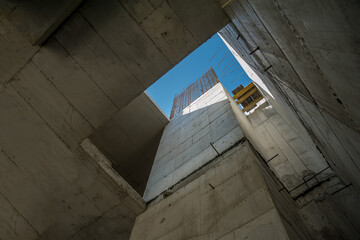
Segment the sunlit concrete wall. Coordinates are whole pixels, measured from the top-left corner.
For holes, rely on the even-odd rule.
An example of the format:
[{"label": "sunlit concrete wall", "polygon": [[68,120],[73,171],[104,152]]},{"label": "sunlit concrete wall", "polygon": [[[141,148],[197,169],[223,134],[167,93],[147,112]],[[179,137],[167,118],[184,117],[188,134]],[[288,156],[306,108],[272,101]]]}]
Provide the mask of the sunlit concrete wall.
[{"label": "sunlit concrete wall", "polygon": [[[242,131],[243,126],[239,120],[238,114],[247,119],[221,84],[217,84],[183,111],[181,115],[177,116],[166,126],[161,140],[145,194],[145,200],[149,201],[147,210],[136,219],[131,239],[188,239],[197,237],[207,239],[235,239],[247,237],[253,238],[288,239],[309,239],[309,232],[303,221],[298,214],[298,209],[288,192],[282,191],[283,185],[276,177],[251,145],[252,138],[247,139],[243,136],[252,130],[259,142],[269,141],[274,145],[274,140],[269,140],[269,135],[247,128]],[[288,165],[292,163],[303,164],[302,160],[309,160],[305,157],[317,157],[316,153],[312,152],[302,141],[304,155],[297,158],[287,152],[279,157],[280,161],[287,161]],[[259,116],[256,112],[253,116],[253,123],[259,125],[266,123],[272,124],[270,119]],[[291,147],[276,142],[277,149],[267,148],[268,151],[280,152],[284,150],[290,151]],[[293,172],[289,172],[290,178],[299,180],[291,184],[297,184],[302,179]],[[289,128],[276,131],[281,136],[287,136]],[[309,169],[324,167],[315,164]],[[279,136],[273,136],[280,141]],[[273,111],[270,115],[276,115]]]},{"label": "sunlit concrete wall", "polygon": [[268,165],[275,173],[293,197],[296,197],[313,186],[335,175],[325,159],[317,149],[301,138],[282,118],[271,105],[265,102],[252,113],[246,117],[242,117],[240,121],[240,126],[247,134],[253,144],[258,150]]},{"label": "sunlit concrete wall", "polygon": [[[359,194],[354,186],[347,185],[336,176],[324,157],[317,148],[307,142],[288,125],[271,105],[266,102],[261,105],[252,113],[246,116],[238,107],[234,101],[231,101],[231,105],[238,120],[245,137],[252,143],[254,147],[262,157],[262,169],[266,178],[266,182],[269,186],[274,197],[274,202],[278,207],[279,211],[284,215],[286,219],[291,219],[293,215],[285,216],[288,212],[284,206],[283,201],[287,199],[295,206],[303,221],[310,230],[312,236],[316,239],[356,239],[360,237],[360,230],[359,219],[360,213]],[[279,184],[274,186],[274,177],[278,180]]]},{"label": "sunlit concrete wall", "polygon": [[212,88],[184,109],[181,114],[175,116],[165,128],[156,155],[144,196],[147,202],[180,181],[191,173],[196,170],[243,138],[242,132],[238,124],[222,85],[219,83]]},{"label": "sunlit concrete wall", "polygon": [[360,144],[359,123],[359,107],[354,103],[359,102],[359,49],[357,45],[359,34],[358,14],[360,7],[359,1],[281,1],[248,1],[234,0],[225,5],[224,9],[232,20],[231,24],[219,32],[234,51],[236,57],[244,59],[248,65],[260,77],[254,81],[261,87],[269,102],[290,126],[309,143],[314,141],[341,179],[348,184],[353,183],[356,187],[360,186],[359,148]]},{"label": "sunlit concrete wall", "polygon": [[[177,239],[254,239],[310,239],[296,214],[290,216],[292,208],[286,200],[277,198],[276,200],[281,202],[281,207],[287,209],[285,216],[280,214],[274,203],[270,188],[266,183],[258,164],[259,159],[249,145],[248,140],[239,144],[216,159],[206,167],[206,172],[193,178],[194,180],[182,187],[166,198],[153,204],[142,214],[137,217],[130,239],[134,240]],[[284,225],[284,221],[292,226],[291,231]]]}]

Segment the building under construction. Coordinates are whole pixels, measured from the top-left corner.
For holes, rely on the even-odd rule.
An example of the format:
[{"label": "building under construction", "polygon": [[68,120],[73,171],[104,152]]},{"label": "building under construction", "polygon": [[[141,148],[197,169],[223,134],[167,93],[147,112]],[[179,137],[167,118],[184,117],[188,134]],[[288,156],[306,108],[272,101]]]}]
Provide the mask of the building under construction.
[{"label": "building under construction", "polygon": [[259,101],[263,99],[262,95],[258,89],[253,83],[248,84],[245,88],[241,85],[240,85],[235,89],[231,92],[234,94],[233,98],[236,102],[236,103],[241,105],[242,109],[243,112],[247,112],[254,108]]},{"label": "building under construction", "polygon": [[[130,239],[140,239],[145,235],[150,239],[159,239],[176,233],[182,239],[191,239],[199,235],[203,236],[207,239],[218,239],[219,237],[248,236],[270,239],[286,239],[290,238],[311,239],[315,234],[308,219],[319,217],[317,212],[313,212],[313,208],[320,208],[332,201],[328,194],[335,194],[348,186],[339,179],[324,157],[313,144],[309,143],[292,129],[268,102],[260,101],[263,97],[256,85],[251,83],[245,87],[241,85],[233,91],[233,98],[224,88],[217,78],[212,68],[175,97],[173,109],[174,114],[169,124],[165,125],[143,198],[148,202],[147,210],[138,216]],[[192,226],[191,230],[179,233],[168,229],[181,229],[188,225]],[[158,229],[153,229],[152,219],[161,219]],[[234,222],[234,216],[241,216],[245,210],[247,215]],[[335,227],[331,227],[331,234],[340,236]],[[208,81],[208,87],[203,87],[202,81]],[[213,76],[213,80],[208,80],[209,72]],[[333,216],[323,213],[331,221]],[[289,171],[294,171],[293,175],[288,175]],[[335,208],[331,211],[341,211]]]},{"label": "building under construction", "polygon": [[[360,73],[359,22],[360,2],[356,0],[258,0],[254,1],[230,0],[102,0],[22,1],[0,1],[0,240],[111,240],[116,239],[149,240],[212,239],[216,240],[255,239],[360,239],[360,109]],[[264,98],[249,110],[259,97],[255,88],[241,90],[236,103],[219,82],[212,69],[176,97],[170,121],[145,92],[148,87],[216,33],[250,78]]]},{"label": "building under construction", "polygon": [[216,84],[220,82],[219,81],[212,67],[209,68],[211,69],[204,74],[198,79],[197,79],[186,87],[185,91],[184,89],[180,94],[175,95],[172,108],[170,115],[170,119],[172,119],[175,115],[180,114],[182,110],[188,106],[199,97],[211,88]]}]

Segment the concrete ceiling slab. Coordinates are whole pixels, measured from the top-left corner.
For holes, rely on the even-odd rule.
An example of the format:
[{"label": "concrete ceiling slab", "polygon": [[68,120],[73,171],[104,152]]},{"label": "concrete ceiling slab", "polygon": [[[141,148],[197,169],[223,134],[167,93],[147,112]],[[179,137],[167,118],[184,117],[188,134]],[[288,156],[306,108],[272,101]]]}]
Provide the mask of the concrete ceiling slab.
[{"label": "concrete ceiling slab", "polygon": [[8,9],[7,17],[12,24],[29,39],[29,42],[34,45],[41,45],[63,22],[77,7],[81,4],[82,0],[54,0],[50,1],[42,0],[38,0],[34,1],[10,1],[10,3],[1,1],[0,3],[0,7]]}]

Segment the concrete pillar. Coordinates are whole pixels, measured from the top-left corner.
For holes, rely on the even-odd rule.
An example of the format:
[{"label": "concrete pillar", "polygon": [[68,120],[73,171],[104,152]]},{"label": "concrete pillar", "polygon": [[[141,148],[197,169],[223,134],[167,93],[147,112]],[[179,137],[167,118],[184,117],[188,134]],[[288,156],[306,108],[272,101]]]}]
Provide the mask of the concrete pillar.
[{"label": "concrete pillar", "polygon": [[236,118],[226,91],[219,83],[183,110],[182,114],[174,118],[165,128],[157,153],[144,197],[149,203],[146,211],[137,217],[130,239],[228,239],[308,239],[307,231],[297,214],[296,210],[290,199],[282,195],[278,190],[281,186],[261,163],[261,159],[253,149],[250,143],[245,138]]}]

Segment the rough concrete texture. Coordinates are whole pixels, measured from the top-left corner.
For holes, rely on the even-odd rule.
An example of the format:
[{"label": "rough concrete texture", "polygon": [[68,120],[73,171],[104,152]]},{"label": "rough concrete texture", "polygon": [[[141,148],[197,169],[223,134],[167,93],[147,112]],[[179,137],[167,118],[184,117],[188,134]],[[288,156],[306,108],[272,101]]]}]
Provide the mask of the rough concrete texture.
[{"label": "rough concrete texture", "polygon": [[80,4],[83,0],[56,0],[52,1],[40,0],[30,2],[26,1],[11,0],[9,1],[0,1],[0,8],[3,12],[3,17],[10,21],[29,41],[31,44],[40,45],[47,39]]},{"label": "rough concrete texture", "polygon": [[180,181],[230,147],[243,138],[242,132],[237,122],[222,84],[218,83],[186,108],[179,115],[175,116],[165,128],[159,145],[144,195],[144,200],[149,201]]},{"label": "rough concrete texture", "polygon": [[[358,14],[360,7],[359,1],[281,1],[249,1],[233,0],[223,8],[232,20],[232,24],[221,30],[221,34],[229,44],[236,54],[247,62],[260,78],[256,82],[267,87],[263,91],[269,102],[286,121],[301,135],[310,142],[314,141],[341,179],[347,183],[351,182],[358,187],[360,186],[359,155],[360,138],[359,131],[359,109],[354,103],[359,101],[359,53],[356,47],[359,37],[359,27]],[[250,55],[258,46],[259,50]],[[269,70],[263,71],[270,66]]]},{"label": "rough concrete texture", "polygon": [[[141,93],[184,57],[229,22],[224,10],[233,23],[221,31],[240,63],[243,57],[260,78],[254,80],[270,103],[282,118],[309,146],[318,147],[340,179],[333,177],[297,200],[302,217],[309,225],[314,237],[322,239],[337,238],[358,239],[358,204],[360,143],[359,128],[360,112],[356,103],[359,102],[359,11],[359,1],[322,0],[312,1],[220,0],[148,0],[110,1],[90,0],[79,5],[81,1],[11,1],[0,1],[0,211],[0,239],[128,239],[135,216],[142,211],[129,205],[128,193],[114,179],[117,173],[96,161],[78,145],[93,133],[103,132],[102,139],[108,139],[104,129],[119,129],[118,120],[126,106],[139,96],[150,103]],[[104,152],[110,162],[119,164],[120,154],[115,145],[110,149],[94,147]],[[189,161],[181,165],[189,157],[184,157],[176,162],[185,172],[179,171],[176,179],[194,167]],[[198,140],[206,130],[213,136],[221,136],[224,129],[210,128],[191,137]],[[221,122],[224,108],[213,103],[214,119]],[[290,237],[294,235],[284,220],[286,211],[278,211]],[[203,147],[212,151],[203,153],[215,156],[214,150],[208,148],[209,138]],[[286,126],[272,118],[274,126]],[[161,112],[150,112],[151,117],[160,116]],[[234,234],[242,234],[252,228],[244,227],[242,231]],[[186,135],[179,135],[176,141],[185,140]],[[273,199],[277,199],[275,192],[269,187]],[[182,148],[187,150],[189,142],[184,142]],[[185,229],[184,235],[191,226],[184,225]],[[216,149],[227,144],[214,145]],[[136,170],[127,176],[136,176]],[[179,201],[180,209],[186,207]],[[126,163],[133,156],[127,155]],[[301,175],[304,171],[294,168]],[[223,238],[232,238],[231,234]]]},{"label": "rough concrete texture", "polygon": [[267,187],[257,164],[257,158],[247,142],[239,144],[216,160],[216,164],[207,170],[205,174],[200,176],[168,197],[150,207],[143,213],[137,217],[130,239],[134,240],[169,239],[262,239],[290,239],[284,227],[280,216],[272,200],[271,195]]},{"label": "rough concrete texture", "polygon": [[0,19],[0,44],[1,48],[0,51],[1,55],[0,62],[0,84],[9,81],[14,74],[35,54],[39,47],[31,45],[27,38],[23,36],[21,32],[16,29],[7,19]]},{"label": "rough concrete texture", "polygon": [[[50,31],[63,16],[81,1],[59,1],[43,4],[41,8],[17,1],[1,2],[1,29],[0,34],[1,48],[0,73],[1,83],[9,82],[32,107],[72,150],[76,148],[81,140],[87,137],[96,129],[105,124],[105,128],[117,128],[119,112],[173,66],[228,22],[228,18],[215,2],[200,1],[192,4],[188,2],[180,5],[178,1],[102,1],[90,0],[81,5],[40,48],[31,45],[28,34]],[[203,17],[216,24],[199,32],[202,22],[182,21],[187,16],[193,16],[201,7]],[[113,154],[117,149],[106,149],[110,158],[119,158],[119,153]],[[153,117],[161,115],[161,111],[154,111]],[[148,163],[147,172],[152,167]],[[162,122],[165,116],[160,116]],[[43,1],[36,2],[41,5]],[[106,142],[100,142],[104,146]]]},{"label": "rough concrete texture", "polygon": [[252,143],[273,171],[293,197],[295,197],[335,175],[324,158],[315,146],[309,144],[290,127],[282,118],[271,105],[266,102],[245,118],[239,111],[238,114],[239,124]]},{"label": "rough concrete texture", "polygon": [[[105,1],[89,0],[80,5],[80,1],[0,1],[0,109],[1,188],[0,239],[127,239],[135,216],[140,212],[128,208],[124,202],[127,194],[113,189],[118,183],[103,182],[103,178],[108,179],[109,172],[87,166],[87,161],[93,161],[78,145],[90,135],[97,146],[117,167],[118,172],[124,171],[122,167],[128,166],[126,178],[141,192],[151,167],[150,159],[155,150],[159,130],[168,120],[143,91],[198,46],[228,23],[229,19],[215,1],[188,1],[183,4],[176,0],[168,1]],[[140,140],[138,131],[132,131],[133,135],[121,138],[134,128],[132,120],[146,107],[145,115],[149,121],[143,125],[144,138]],[[105,129],[111,129],[116,133],[126,130],[118,139],[124,140],[121,152],[116,144],[105,144],[111,134]],[[187,21],[196,16],[201,9],[203,21]],[[203,27],[206,18],[214,24]],[[132,102],[132,108],[125,109]]]},{"label": "rough concrete texture", "polygon": [[[263,171],[265,175],[266,182],[270,188],[274,201],[285,220],[284,223],[287,228],[289,233],[293,232],[291,224],[286,224],[288,219],[294,219],[293,214],[288,215],[289,211],[285,204],[290,201],[290,204],[295,205],[292,199],[296,200],[296,209],[298,209],[302,219],[303,223],[305,223],[311,234],[315,239],[356,239],[360,237],[360,227],[358,219],[360,212],[358,201],[359,194],[356,189],[345,184],[336,176],[331,168],[312,142],[307,142],[288,125],[271,105],[265,102],[252,113],[246,116],[242,112],[238,107],[235,101],[231,100],[231,105],[244,134],[251,142],[263,159]],[[270,176],[271,174],[279,182],[273,186]],[[344,190],[344,200],[340,197]],[[347,202],[346,206],[343,202]]]},{"label": "rough concrete texture", "polygon": [[277,178],[263,159],[260,158],[260,155],[256,155],[258,156],[258,165],[266,184],[268,188],[273,201],[280,215],[283,224],[288,234],[290,239],[311,239],[314,235],[309,229],[306,221],[303,220],[299,215],[299,207],[295,203],[293,199],[289,193],[284,190],[284,186],[281,181]]},{"label": "rough concrete texture", "polygon": [[311,231],[312,236],[316,239],[359,239],[360,235],[360,218],[359,220],[360,206],[359,201],[360,195],[353,186],[345,186],[337,177],[333,177],[305,195],[298,198],[296,201],[300,209],[299,212],[303,220],[308,226]]},{"label": "rough concrete texture", "polygon": [[164,127],[169,121],[167,118],[152,101],[145,92],[143,93],[120,111],[111,119],[106,122],[98,129],[93,132],[90,137],[94,143],[109,159],[113,168],[141,195],[144,193],[146,185]]},{"label": "rough concrete texture", "polygon": [[14,74],[25,65],[28,60],[35,54],[39,47],[63,22],[80,4],[83,0],[62,0],[48,1],[44,0],[32,1],[20,1],[16,0],[6,1],[0,1],[0,51],[1,55],[0,62],[0,84],[9,81]]},{"label": "rough concrete texture", "polygon": [[[70,239],[90,225],[94,233],[101,232],[104,228],[115,235],[119,231],[129,234],[134,219],[143,208],[133,207],[127,193],[120,188],[118,184],[108,180],[108,174],[88,155],[78,148],[73,150],[68,147],[22,97],[16,91],[10,84],[2,89],[0,96],[0,109],[6,109],[6,114],[0,114],[1,175],[1,181],[0,190],[3,202],[12,207],[1,213],[1,222],[0,227],[2,239]],[[104,222],[104,226],[95,227],[100,220]],[[114,221],[121,221],[122,225],[113,226]],[[18,220],[22,225],[17,224]]]}]

